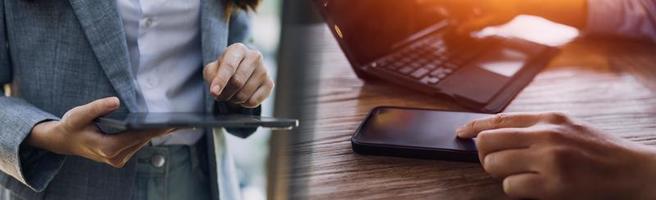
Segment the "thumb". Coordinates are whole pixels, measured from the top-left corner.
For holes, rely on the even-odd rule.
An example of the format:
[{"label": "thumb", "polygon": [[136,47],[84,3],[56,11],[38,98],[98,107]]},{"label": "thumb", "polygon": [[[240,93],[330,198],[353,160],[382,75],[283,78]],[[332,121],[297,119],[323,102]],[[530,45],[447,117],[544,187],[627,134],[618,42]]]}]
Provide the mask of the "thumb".
[{"label": "thumb", "polygon": [[63,118],[68,124],[74,127],[82,127],[87,125],[93,122],[97,118],[108,114],[114,111],[119,108],[120,104],[120,100],[116,97],[109,97],[107,98],[99,99],[85,105],[79,106],[72,109],[65,114]]}]

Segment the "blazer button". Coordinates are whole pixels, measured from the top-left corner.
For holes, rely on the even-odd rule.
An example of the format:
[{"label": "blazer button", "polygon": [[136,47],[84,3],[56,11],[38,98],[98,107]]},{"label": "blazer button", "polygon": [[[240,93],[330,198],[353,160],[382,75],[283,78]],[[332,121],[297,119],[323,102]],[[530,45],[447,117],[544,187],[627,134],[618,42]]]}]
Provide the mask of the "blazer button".
[{"label": "blazer button", "polygon": [[161,155],[156,155],[151,158],[151,163],[154,167],[158,168],[163,167],[166,161],[166,159]]}]

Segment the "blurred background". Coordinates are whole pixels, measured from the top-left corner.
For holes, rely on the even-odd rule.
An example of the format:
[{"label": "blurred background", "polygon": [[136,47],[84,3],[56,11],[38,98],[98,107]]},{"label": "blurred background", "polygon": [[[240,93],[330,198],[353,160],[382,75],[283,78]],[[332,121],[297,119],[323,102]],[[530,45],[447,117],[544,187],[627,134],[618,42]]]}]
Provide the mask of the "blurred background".
[{"label": "blurred background", "polygon": [[[236,168],[237,168],[241,191],[244,199],[267,199],[267,163],[269,155],[271,131],[260,129],[255,133],[246,139],[239,138],[227,133],[227,143],[229,150],[234,156]],[[255,14],[253,14],[252,21],[253,45],[261,51],[264,56],[266,65],[273,79],[276,80],[277,70],[277,52],[280,38],[281,22],[280,12],[281,10],[281,0],[264,0]],[[275,92],[270,99],[269,97],[263,104],[262,109],[262,116],[273,116],[275,96]]]},{"label": "blurred background", "polygon": [[314,107],[312,102],[302,101],[316,93],[318,72],[309,64],[316,53],[309,48],[315,42],[312,38],[311,25],[316,26],[320,21],[309,0],[264,0],[252,18],[253,43],[263,54],[269,71],[276,82],[275,92],[263,105],[263,116],[287,117],[300,119],[300,126],[292,131],[281,131],[259,130],[253,135],[246,139],[229,136],[227,140],[229,151],[233,154],[238,174],[243,199],[290,199],[290,194],[301,193],[305,190],[305,183],[290,182],[290,171],[298,171],[297,166],[311,159],[310,152],[299,152],[289,147],[295,144],[301,143],[311,137],[312,129],[310,118],[314,116]]}]

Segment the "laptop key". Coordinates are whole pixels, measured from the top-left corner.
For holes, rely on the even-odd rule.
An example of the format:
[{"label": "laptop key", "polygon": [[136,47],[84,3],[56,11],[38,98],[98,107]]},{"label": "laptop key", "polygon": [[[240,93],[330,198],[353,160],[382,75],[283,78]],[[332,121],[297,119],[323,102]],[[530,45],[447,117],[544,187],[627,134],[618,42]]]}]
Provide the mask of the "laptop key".
[{"label": "laptop key", "polygon": [[410,67],[406,67],[408,66],[402,68],[398,71],[402,73],[402,74],[406,74],[406,75],[411,73],[414,69]]},{"label": "laptop key", "polygon": [[440,74],[442,74],[444,69],[443,68],[439,68],[435,70],[430,73],[431,76],[435,76],[435,77],[439,75]]},{"label": "laptop key", "polygon": [[430,72],[429,70],[424,68],[421,68],[419,69],[410,75],[413,77],[418,79],[423,77]]},{"label": "laptop key", "polygon": [[431,83],[432,78],[430,77],[425,77],[423,78],[419,81],[423,84],[427,84],[425,85],[432,84],[434,83]]},{"label": "laptop key", "polygon": [[428,79],[428,83],[431,84],[437,84],[441,79],[435,77],[431,77]]}]

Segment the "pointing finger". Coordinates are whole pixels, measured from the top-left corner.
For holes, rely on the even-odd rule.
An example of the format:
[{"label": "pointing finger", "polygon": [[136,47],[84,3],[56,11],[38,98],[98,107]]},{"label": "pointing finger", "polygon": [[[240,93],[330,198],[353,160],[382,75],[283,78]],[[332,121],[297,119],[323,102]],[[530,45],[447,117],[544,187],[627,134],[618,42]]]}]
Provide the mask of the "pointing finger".
[{"label": "pointing finger", "polygon": [[235,73],[239,65],[242,61],[244,59],[246,47],[242,45],[233,45],[226,50],[226,51],[219,62],[218,70],[216,75],[210,84],[211,92],[217,98],[223,91],[227,85],[229,81]]},{"label": "pointing finger", "polygon": [[477,137],[480,132],[485,130],[505,128],[519,128],[528,127],[533,125],[539,122],[541,118],[539,114],[508,114],[502,113],[486,118],[472,121],[468,123],[463,127],[457,130],[457,136],[460,138],[473,138]]}]

